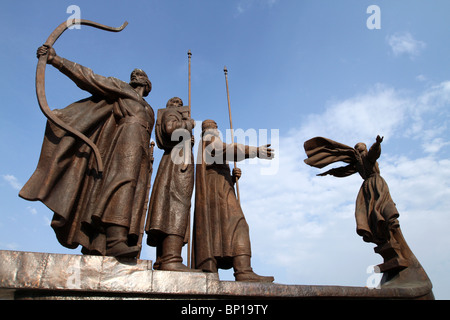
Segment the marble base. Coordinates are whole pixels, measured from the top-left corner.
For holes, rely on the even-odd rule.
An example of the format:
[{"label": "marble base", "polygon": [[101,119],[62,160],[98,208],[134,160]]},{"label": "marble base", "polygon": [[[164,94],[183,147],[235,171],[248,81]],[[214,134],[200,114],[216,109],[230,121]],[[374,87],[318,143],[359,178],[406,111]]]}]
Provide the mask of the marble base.
[{"label": "marble base", "polygon": [[420,285],[410,285],[377,289],[370,289],[363,287],[301,285],[288,285],[273,283],[258,283],[227,281],[220,281],[218,274],[162,271],[152,270],[152,260],[131,260],[109,257],[10,251],[0,251],[0,299],[37,299],[74,300],[131,299],[135,300],[176,299],[208,300],[213,299],[358,299],[415,299],[432,298],[431,287]]}]

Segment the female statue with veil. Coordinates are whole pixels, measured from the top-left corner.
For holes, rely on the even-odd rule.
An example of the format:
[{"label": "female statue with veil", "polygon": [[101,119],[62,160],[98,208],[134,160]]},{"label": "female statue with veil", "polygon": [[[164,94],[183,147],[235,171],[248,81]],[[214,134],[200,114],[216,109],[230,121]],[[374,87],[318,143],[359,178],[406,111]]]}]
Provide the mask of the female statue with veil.
[{"label": "female statue with veil", "polygon": [[304,143],[304,148],[308,157],[304,163],[317,168],[322,168],[336,162],[348,163],[348,165],[331,169],[318,175],[322,176],[331,175],[337,177],[346,177],[358,172],[364,181],[357,196],[355,214],[358,235],[362,236],[364,241],[377,244],[375,251],[383,256],[385,263],[379,266],[382,272],[394,269],[403,269],[409,265],[407,257],[412,255],[401,233],[398,220],[399,214],[390,194],[388,185],[381,175],[377,161],[380,156],[382,137],[377,136],[376,141],[368,150],[365,144],[360,142],[353,148],[332,140],[321,137],[312,138]]},{"label": "female statue with veil", "polygon": [[381,153],[381,147],[382,137],[377,136],[376,141],[368,151],[365,143],[359,143],[353,148],[344,145],[326,138],[318,137],[306,141],[304,145],[308,158],[304,162],[313,167],[322,168],[332,163],[342,161],[350,164],[346,166],[332,169],[318,175],[320,176],[331,175],[337,177],[346,177],[358,172],[364,180],[356,200],[356,209],[355,213],[357,225],[357,233],[362,236],[364,241],[379,244],[389,240],[389,230],[399,226],[398,221],[399,214],[391,197],[387,183],[381,176],[377,160]]}]

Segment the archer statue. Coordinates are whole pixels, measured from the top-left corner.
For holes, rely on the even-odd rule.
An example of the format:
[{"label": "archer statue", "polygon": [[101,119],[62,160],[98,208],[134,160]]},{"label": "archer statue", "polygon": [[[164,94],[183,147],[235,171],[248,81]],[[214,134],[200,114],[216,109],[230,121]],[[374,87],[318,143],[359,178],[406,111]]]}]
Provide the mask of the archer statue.
[{"label": "archer statue", "polygon": [[[54,212],[51,226],[55,232],[58,240],[63,246],[73,249],[81,245],[83,254],[136,258],[139,254],[141,246],[139,242],[143,232],[152,165],[150,147],[151,132],[154,124],[154,111],[144,98],[151,92],[152,84],[143,70],[135,69],[131,74],[129,83],[110,77],[104,77],[95,73],[90,69],[58,56],[51,45],[67,27],[63,23],[37,51],[39,60],[36,80],[39,103],[44,112],[43,101],[38,84],[44,76],[38,73],[41,65],[50,64],[72,80],[81,89],[93,95],[59,110],[53,110],[48,117],[40,158],[36,170],[19,193],[22,198],[32,201],[39,200]],[[110,31],[121,31],[96,24],[84,19],[82,23]],[[80,136],[92,144],[76,138]],[[62,121],[65,129],[57,124]]]}]

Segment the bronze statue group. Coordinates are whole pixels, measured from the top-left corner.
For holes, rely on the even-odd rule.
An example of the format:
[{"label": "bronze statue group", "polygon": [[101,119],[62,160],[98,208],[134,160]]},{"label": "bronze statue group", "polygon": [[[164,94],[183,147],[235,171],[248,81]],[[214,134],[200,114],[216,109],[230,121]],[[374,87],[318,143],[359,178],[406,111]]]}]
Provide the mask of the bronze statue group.
[{"label": "bronze statue group", "polygon": [[[228,162],[252,158],[272,159],[275,153],[269,146],[253,147],[235,143],[227,144],[221,141],[216,121],[212,120],[203,121],[197,161],[194,162],[192,133],[195,123],[181,99],[176,97],[169,100],[165,108],[158,110],[156,122],[154,110],[144,99],[151,91],[152,85],[146,73],[136,68],[131,74],[129,83],[96,74],[90,69],[56,55],[55,50],[50,45],[44,45],[37,50],[38,58],[47,57],[46,61],[68,77],[81,89],[89,92],[91,96],[59,110],[53,110],[54,115],[89,138],[98,149],[105,166],[100,173],[92,148],[52,122],[47,122],[41,153],[36,170],[20,192],[22,198],[33,201],[39,200],[54,212],[51,224],[59,241],[63,246],[73,249],[81,245],[83,254],[134,258],[139,257],[143,231],[147,233],[147,244],[157,248],[154,269],[185,272],[216,272],[220,269],[233,269],[236,281],[273,282],[274,277],[258,275],[252,271],[249,228],[236,195],[234,186],[241,175],[240,169],[231,170]],[[304,146],[308,159],[304,160],[310,166],[321,168],[336,162],[346,162],[348,166],[332,169],[322,174],[343,177],[359,172],[364,181],[356,201],[357,232],[366,241],[375,243],[390,254],[388,261],[398,269],[407,265],[404,255],[394,241],[404,241],[398,235],[398,214],[386,183],[380,175],[377,160],[380,155],[382,138],[378,136],[370,150],[362,142],[352,148],[329,139],[317,137],[305,142]],[[191,200],[195,184],[195,199],[192,241],[192,262],[189,267],[182,263],[182,249],[190,237],[190,222]],[[153,161],[150,144],[153,127],[157,146],[164,152],[152,187],[150,185]],[[184,139],[174,139],[174,133]]]},{"label": "bronze statue group", "polygon": [[[194,172],[192,129],[195,124],[181,99],[176,97],[169,100],[165,109],[158,110],[155,128],[155,139],[159,148],[164,151],[153,185],[149,202],[150,183],[152,168],[150,140],[155,122],[154,111],[144,98],[150,93],[152,85],[145,72],[136,68],[131,74],[129,84],[117,79],[96,74],[90,69],[58,56],[52,46],[44,45],[37,50],[38,57],[47,56],[47,62],[67,76],[80,88],[89,92],[91,96],[59,110],[53,110],[54,115],[89,138],[97,146],[104,164],[103,172],[96,170],[94,153],[90,147],[52,122],[47,123],[41,154],[36,170],[20,192],[22,198],[33,201],[39,200],[54,212],[51,224],[60,243],[67,248],[75,248],[81,245],[83,254],[135,258],[140,254],[143,229],[147,234],[147,244],[156,247],[155,270],[199,272],[216,272],[221,268],[228,269],[233,267],[236,281],[255,281],[272,282],[275,278],[260,276],[254,273],[251,266],[251,249],[248,225],[234,191],[234,185],[241,173],[239,169],[231,173],[228,162],[257,157],[271,159],[274,151],[266,146],[254,147],[237,144],[226,144],[220,140],[215,120],[203,120],[199,153],[202,160],[197,162],[196,178]],[[190,214],[194,180],[196,184],[192,252],[192,268],[182,263],[181,252],[190,235]],[[172,137],[181,130],[189,136],[187,149],[184,142]]]}]

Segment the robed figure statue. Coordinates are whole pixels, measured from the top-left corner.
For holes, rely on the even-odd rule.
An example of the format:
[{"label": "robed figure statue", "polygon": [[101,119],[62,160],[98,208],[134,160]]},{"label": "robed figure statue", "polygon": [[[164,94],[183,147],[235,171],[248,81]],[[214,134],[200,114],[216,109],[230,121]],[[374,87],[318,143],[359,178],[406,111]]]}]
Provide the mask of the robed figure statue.
[{"label": "robed figure statue", "polygon": [[389,240],[389,230],[398,226],[398,220],[399,214],[391,197],[387,183],[381,176],[377,160],[381,153],[381,143],[383,139],[379,135],[369,151],[364,143],[359,143],[353,148],[344,145],[326,138],[318,137],[309,140],[304,143],[305,150],[308,157],[304,162],[312,167],[322,168],[332,163],[340,161],[350,163],[346,166],[332,169],[318,175],[320,176],[331,175],[337,177],[346,177],[358,172],[364,180],[357,197],[355,214],[357,226],[357,233],[362,236],[364,241],[379,244]]},{"label": "robed figure statue", "polygon": [[377,244],[375,251],[384,257],[384,263],[379,265],[381,272],[403,269],[412,264],[418,264],[402,235],[398,220],[399,214],[395,204],[391,197],[387,183],[381,175],[377,160],[380,156],[383,137],[377,136],[376,141],[368,150],[364,143],[357,143],[354,148],[323,137],[316,137],[304,142],[304,148],[308,157],[304,163],[317,168],[322,168],[336,162],[344,162],[348,165],[331,169],[318,175],[322,176],[331,175],[337,177],[346,177],[358,172],[364,181],[357,196],[355,214],[358,235],[362,236],[364,241]]},{"label": "robed figure statue", "polygon": [[38,200],[42,202],[54,212],[51,224],[59,241],[63,246],[73,249],[81,245],[83,254],[102,255],[122,257],[136,257],[140,251],[139,238],[143,231],[149,191],[151,165],[150,156],[150,137],[154,122],[154,113],[151,107],[144,99],[151,90],[151,83],[144,71],[136,68],[131,74],[129,83],[110,77],[104,77],[95,73],[90,69],[56,55],[55,50],[48,46],[43,46],[38,49],[37,56],[47,55],[47,62],[71,79],[80,88],[93,95],[61,109],[52,111],[56,116],[91,139],[98,148],[104,163],[104,170],[101,176],[95,169],[95,159],[92,151],[87,145],[48,121],[39,161],[36,170],[20,192],[22,198],[33,201]]},{"label": "robed figure statue", "polygon": [[254,273],[251,266],[251,247],[249,233],[249,228],[234,189],[234,184],[241,174],[240,170],[234,169],[232,175],[228,161],[239,161],[249,158],[258,157],[268,159],[273,159],[273,150],[267,146],[259,147],[253,147],[235,143],[227,144],[221,141],[216,122],[212,120],[205,120],[202,124],[202,138],[200,142],[197,160],[193,244],[193,267],[208,272],[218,272],[218,269],[229,269],[233,267],[236,281],[271,282],[275,279],[270,276],[261,276]]},{"label": "robed figure statue", "polygon": [[151,195],[146,225],[147,241],[148,245],[156,247],[156,259],[153,269],[173,271],[194,271],[183,264],[181,255],[182,248],[188,241],[190,235],[189,226],[192,193],[194,186],[194,164],[192,150],[193,142],[192,131],[196,122],[190,118],[189,107],[183,105],[183,101],[175,96],[168,101],[165,109],[159,109],[155,130],[155,137],[158,147],[164,151],[158,169]]}]

